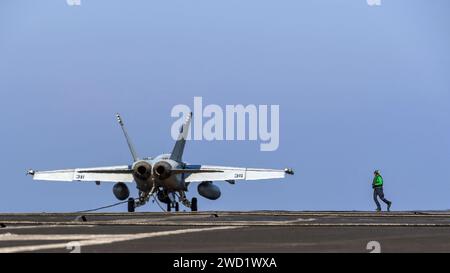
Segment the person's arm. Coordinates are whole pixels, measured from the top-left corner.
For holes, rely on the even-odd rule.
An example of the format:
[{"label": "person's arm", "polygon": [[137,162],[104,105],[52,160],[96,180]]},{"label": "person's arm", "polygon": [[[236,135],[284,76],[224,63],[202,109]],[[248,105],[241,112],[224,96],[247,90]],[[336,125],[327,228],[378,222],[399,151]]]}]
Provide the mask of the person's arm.
[{"label": "person's arm", "polygon": [[377,177],[377,181],[378,183],[376,184],[380,185],[383,185],[384,183],[383,178],[380,176]]}]

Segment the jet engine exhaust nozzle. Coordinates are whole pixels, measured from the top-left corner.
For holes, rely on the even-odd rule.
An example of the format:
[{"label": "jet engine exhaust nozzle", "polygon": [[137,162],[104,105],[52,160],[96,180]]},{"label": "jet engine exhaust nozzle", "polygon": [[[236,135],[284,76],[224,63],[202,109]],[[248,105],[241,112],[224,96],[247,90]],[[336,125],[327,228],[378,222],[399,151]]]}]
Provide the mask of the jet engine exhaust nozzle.
[{"label": "jet engine exhaust nozzle", "polygon": [[153,170],[155,175],[161,180],[163,180],[169,178],[171,174],[172,168],[172,167],[169,163],[162,161],[155,164]]},{"label": "jet engine exhaust nozzle", "polygon": [[133,169],[133,173],[137,178],[147,180],[151,175],[152,166],[148,163],[144,161],[136,163]]}]

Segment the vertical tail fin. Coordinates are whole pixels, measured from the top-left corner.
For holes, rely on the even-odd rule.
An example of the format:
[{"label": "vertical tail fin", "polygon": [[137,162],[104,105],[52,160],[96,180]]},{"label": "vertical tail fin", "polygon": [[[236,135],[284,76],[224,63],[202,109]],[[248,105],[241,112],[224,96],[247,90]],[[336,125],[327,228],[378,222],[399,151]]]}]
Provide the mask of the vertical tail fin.
[{"label": "vertical tail fin", "polygon": [[138,159],[138,156],[136,152],[129,136],[125,127],[122,119],[120,115],[117,112],[116,117],[119,124],[120,125],[125,137],[130,151],[134,161],[135,163]]},{"label": "vertical tail fin", "polygon": [[192,119],[192,111],[187,117],[185,122],[180,129],[180,133],[175,145],[171,154],[171,158],[170,159],[177,161],[181,161],[182,159],[183,154],[185,146],[187,136],[188,136],[190,124]]}]

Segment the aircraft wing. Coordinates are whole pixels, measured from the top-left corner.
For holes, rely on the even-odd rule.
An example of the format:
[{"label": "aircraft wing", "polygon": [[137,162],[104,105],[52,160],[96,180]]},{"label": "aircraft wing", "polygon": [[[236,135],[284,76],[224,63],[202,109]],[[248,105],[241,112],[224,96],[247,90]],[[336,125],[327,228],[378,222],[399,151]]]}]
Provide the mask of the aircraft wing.
[{"label": "aircraft wing", "polygon": [[[237,180],[254,180],[273,179],[277,179],[284,178],[286,174],[293,174],[293,170],[289,169],[282,170],[270,169],[240,168],[216,166],[196,165],[189,165],[185,167],[193,172],[184,174],[185,178],[185,182],[192,182],[215,181],[224,181],[233,182]],[[199,170],[197,172],[193,170]]]},{"label": "aircraft wing", "polygon": [[126,182],[130,183],[133,182],[133,178],[132,173],[131,166],[113,166],[111,167],[89,168],[67,169],[63,170],[45,171],[39,171],[29,170],[28,174],[33,176],[34,180],[61,181],[71,182],[72,181],[84,181],[107,182]]}]

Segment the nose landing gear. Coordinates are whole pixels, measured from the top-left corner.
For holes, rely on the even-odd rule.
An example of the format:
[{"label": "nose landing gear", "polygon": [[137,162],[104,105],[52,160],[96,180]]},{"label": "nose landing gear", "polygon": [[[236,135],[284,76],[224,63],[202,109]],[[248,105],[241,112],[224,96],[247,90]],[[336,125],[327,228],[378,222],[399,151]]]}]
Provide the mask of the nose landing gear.
[{"label": "nose landing gear", "polygon": [[175,212],[179,212],[179,202],[170,202],[172,203],[168,203],[167,206],[167,212],[171,212],[172,208],[176,209],[175,210]]}]

